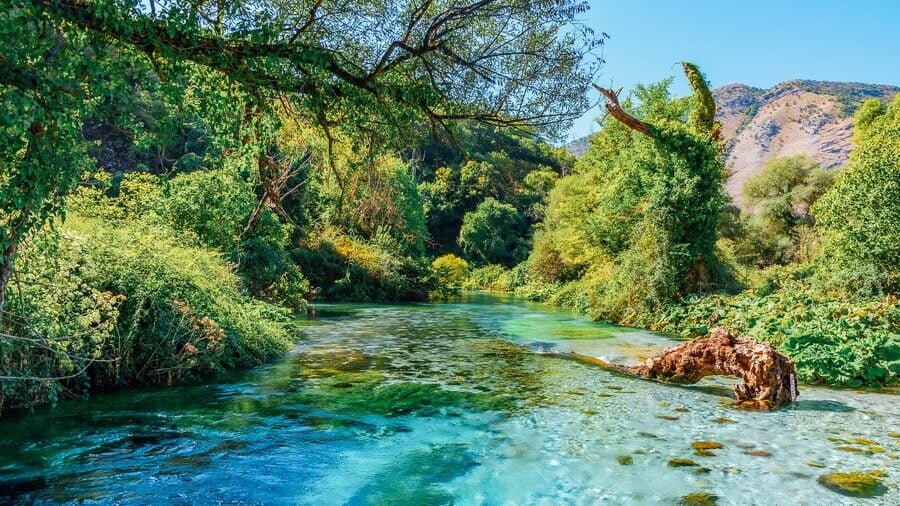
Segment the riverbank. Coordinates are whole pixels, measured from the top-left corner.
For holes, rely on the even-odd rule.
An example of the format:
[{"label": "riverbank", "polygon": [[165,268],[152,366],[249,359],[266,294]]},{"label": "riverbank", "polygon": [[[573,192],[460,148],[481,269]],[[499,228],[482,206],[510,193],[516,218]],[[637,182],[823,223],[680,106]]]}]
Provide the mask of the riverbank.
[{"label": "riverbank", "polygon": [[[723,326],[735,335],[748,336],[773,345],[795,361],[799,378],[802,382],[840,387],[895,387],[900,385],[900,301],[895,297],[853,301],[831,300],[808,289],[800,282],[787,282],[769,290],[750,289],[734,294],[706,294],[694,295],[672,302],[652,313],[632,312],[616,324],[638,327],[676,337],[690,339],[706,335],[712,327]],[[536,281],[522,274],[519,269],[504,270],[495,265],[473,272],[466,287],[496,293],[504,293],[564,308],[597,318],[590,294],[578,282],[549,284]]]}]

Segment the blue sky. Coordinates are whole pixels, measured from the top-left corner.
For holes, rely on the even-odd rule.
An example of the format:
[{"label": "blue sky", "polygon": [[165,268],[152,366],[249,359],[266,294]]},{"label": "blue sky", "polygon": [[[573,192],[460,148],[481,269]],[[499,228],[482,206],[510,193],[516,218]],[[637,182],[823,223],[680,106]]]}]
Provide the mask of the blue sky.
[{"label": "blue sky", "polygon": [[[596,80],[599,85],[629,88],[637,83],[653,82],[669,75],[676,75],[675,93],[682,95],[689,91],[677,63],[684,59],[698,64],[714,87],[735,82],[766,88],[783,81],[796,78],[900,85],[900,0],[763,0],[759,1],[697,0],[590,0],[591,9],[583,20],[598,33],[606,31],[611,37],[601,50],[606,62]],[[601,113],[596,106],[575,123],[568,137],[576,138],[597,130],[593,119]],[[598,95],[592,90],[591,98],[595,103]]]}]

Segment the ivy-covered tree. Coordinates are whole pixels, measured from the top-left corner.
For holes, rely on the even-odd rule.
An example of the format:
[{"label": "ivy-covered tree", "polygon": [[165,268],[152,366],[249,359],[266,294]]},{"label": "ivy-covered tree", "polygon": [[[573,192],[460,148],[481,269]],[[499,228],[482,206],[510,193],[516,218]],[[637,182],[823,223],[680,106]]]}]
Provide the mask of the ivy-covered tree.
[{"label": "ivy-covered tree", "polygon": [[670,80],[635,89],[634,99],[620,103],[618,91],[598,88],[606,98],[606,110],[615,121],[605,123],[602,132],[592,138],[589,151],[576,165],[574,174],[561,179],[552,193],[530,262],[532,272],[544,282],[567,282],[578,275],[576,291],[563,291],[574,303],[602,318],[625,322],[658,308],[674,298],[712,285],[715,276],[717,228],[726,198],[722,189],[724,174],[714,104],[707,84],[695,66],[685,63],[683,67],[695,94],[687,99],[671,99],[668,90]]},{"label": "ivy-covered tree", "polygon": [[[276,103],[320,128],[333,144],[336,130],[376,152],[389,147],[423,121],[439,132],[456,120],[474,120],[494,124],[544,129],[577,118],[587,106],[584,95],[596,65],[583,59],[599,41],[586,29],[572,23],[586,5],[574,0],[486,0],[466,2],[451,0],[294,0],[279,2],[240,0],[227,2],[150,0],[11,0],[0,14],[0,78],[2,149],[0,163],[0,311],[16,252],[22,241],[60,211],[60,197],[73,187],[89,162],[81,128],[100,106],[129,89],[129,81],[149,74],[163,83],[198,78],[204,85],[191,87],[208,109],[224,116],[215,140],[223,153],[255,159],[266,202],[275,209],[280,206],[266,181],[281,176],[272,141],[277,127]],[[181,94],[180,86],[161,86],[160,93]],[[131,72],[136,65],[146,71]]]}]

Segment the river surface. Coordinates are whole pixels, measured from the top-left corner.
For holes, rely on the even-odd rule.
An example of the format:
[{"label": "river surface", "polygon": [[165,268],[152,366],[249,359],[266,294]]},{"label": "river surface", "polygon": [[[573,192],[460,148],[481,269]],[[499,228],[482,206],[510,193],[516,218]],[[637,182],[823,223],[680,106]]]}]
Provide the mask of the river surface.
[{"label": "river surface", "polygon": [[[478,296],[457,304],[319,306],[319,317],[302,323],[297,349],[280,362],[202,385],[115,391],[15,418],[0,419],[0,503],[273,504],[486,504],[685,504],[716,500],[721,504],[899,504],[900,398],[894,395],[802,387],[798,404],[776,412],[750,412],[733,408],[725,380],[705,381],[693,387],[677,387],[626,377],[552,352],[575,351],[619,363],[635,362],[674,342],[648,332],[594,323],[573,314],[519,301]],[[862,499],[839,495],[817,483],[821,474],[839,471],[886,472],[877,497]],[[724,447],[695,455],[692,442],[719,442]],[[672,459],[688,459],[693,465],[672,468]]]}]

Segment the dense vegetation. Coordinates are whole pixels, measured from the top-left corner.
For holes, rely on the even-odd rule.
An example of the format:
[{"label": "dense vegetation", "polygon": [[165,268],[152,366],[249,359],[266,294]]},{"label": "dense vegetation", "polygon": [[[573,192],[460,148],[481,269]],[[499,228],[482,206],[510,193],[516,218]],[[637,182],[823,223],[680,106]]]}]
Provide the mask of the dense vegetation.
[{"label": "dense vegetation", "polygon": [[129,0],[13,1],[0,18],[0,408],[29,406],[101,387],[145,383],[170,383],[270,359],[292,347],[291,312],[303,311],[312,298],[346,301],[446,300],[466,288],[503,290],[583,311],[599,319],[696,337],[717,324],[774,343],[797,360],[802,379],[852,386],[896,383],[900,371],[898,334],[900,271],[900,103],[866,102],[856,114],[855,149],[849,166],[837,175],[802,156],[773,160],[744,188],[743,210],[729,204],[722,185],[726,177],[713,98],[699,68],[683,64],[694,95],[673,99],[669,80],[636,88],[627,100],[604,88],[609,117],[579,161],[545,141],[588,107],[585,95],[596,67],[589,57],[601,39],[575,21],[584,4],[570,0],[474,2],[388,1],[187,2],[186,6]]},{"label": "dense vegetation", "polygon": [[[516,215],[535,212],[547,181],[564,170],[558,151],[536,138],[579,116],[587,106],[584,94],[596,67],[589,54],[600,40],[574,20],[586,8],[581,2],[508,0],[467,5],[426,0],[348,2],[325,0],[198,2],[111,0],[15,0],[0,13],[0,392],[0,408],[27,406],[95,388],[138,383],[168,383],[232,367],[256,364],[282,353],[292,345],[289,311],[303,310],[310,297],[338,300],[420,300],[457,294],[465,272],[465,261],[431,262],[438,252],[461,251],[455,241],[464,216],[489,195],[516,206]],[[427,191],[455,178],[453,216],[442,222],[438,210],[444,197]],[[442,225],[454,229],[446,243],[433,241]],[[532,172],[530,187],[517,184]]]},{"label": "dense vegetation", "polygon": [[[895,384],[900,376],[900,305],[896,300],[900,221],[895,203],[900,201],[900,129],[900,97],[887,105],[876,100],[865,102],[856,114],[855,146],[848,168],[827,171],[805,156],[773,159],[744,186],[744,209],[726,205],[720,194],[723,174],[715,144],[715,125],[707,136],[697,131],[695,118],[707,107],[696,100],[703,94],[691,67],[686,69],[696,92],[692,99],[672,99],[667,92],[669,81],[637,88],[625,106],[632,121],[648,127],[649,136],[623,123],[606,123],[570,176],[562,178],[551,193],[547,210],[529,258],[510,270],[492,264],[473,271],[468,286],[504,291],[577,309],[600,319],[639,326],[684,337],[704,336],[713,326],[725,326],[734,332],[773,343],[796,361],[801,380],[851,386]],[[659,134],[679,141],[660,142]]]}]

